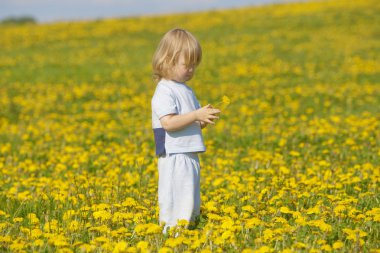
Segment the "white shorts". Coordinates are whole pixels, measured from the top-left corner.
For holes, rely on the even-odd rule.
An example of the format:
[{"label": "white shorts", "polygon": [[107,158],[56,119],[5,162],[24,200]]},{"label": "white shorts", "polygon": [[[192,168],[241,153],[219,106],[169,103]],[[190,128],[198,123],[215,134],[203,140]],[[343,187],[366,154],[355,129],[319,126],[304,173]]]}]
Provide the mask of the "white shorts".
[{"label": "white shorts", "polygon": [[165,222],[164,232],[166,232],[168,228],[176,225],[178,220],[186,220],[189,222],[194,221],[195,217],[200,214],[200,165],[198,155],[197,153],[180,153],[176,154],[172,154],[161,157],[158,158],[159,181],[158,184],[158,199],[160,211],[159,216],[160,223]]}]

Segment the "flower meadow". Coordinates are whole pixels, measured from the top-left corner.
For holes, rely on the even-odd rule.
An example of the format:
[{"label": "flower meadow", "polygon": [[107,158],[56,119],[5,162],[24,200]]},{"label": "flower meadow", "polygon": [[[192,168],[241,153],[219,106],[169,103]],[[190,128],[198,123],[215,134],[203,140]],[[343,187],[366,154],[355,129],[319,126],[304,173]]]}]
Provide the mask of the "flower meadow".
[{"label": "flower meadow", "polygon": [[[307,252],[380,252],[380,207],[379,203],[380,155],[380,18],[380,6],[376,0],[348,1],[327,1],[270,5],[229,10],[159,16],[68,22],[0,26],[0,252]],[[216,124],[203,130],[207,151],[201,155],[201,215],[197,224],[188,228],[184,222],[164,236],[158,222],[157,184],[158,177],[152,129],[150,100],[155,89],[150,64],[152,55],[162,35],[174,26],[190,30],[199,40],[203,49],[203,60],[189,85],[194,88],[201,103],[217,106],[223,110]]]}]

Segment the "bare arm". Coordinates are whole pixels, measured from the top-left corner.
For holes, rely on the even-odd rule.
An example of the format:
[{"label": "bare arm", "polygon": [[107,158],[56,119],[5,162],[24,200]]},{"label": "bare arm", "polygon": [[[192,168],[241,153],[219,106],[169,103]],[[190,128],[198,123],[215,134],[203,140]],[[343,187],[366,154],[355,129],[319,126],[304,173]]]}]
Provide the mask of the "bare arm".
[{"label": "bare arm", "polygon": [[[221,110],[212,108],[211,105],[207,105],[195,111],[180,115],[176,114],[170,114],[163,117],[160,120],[162,127],[167,131],[177,131],[191,124],[196,121],[207,123],[212,124],[216,124],[212,121],[219,117],[215,115],[221,112],[219,111]],[[202,128],[202,123],[200,123],[200,124]]]}]

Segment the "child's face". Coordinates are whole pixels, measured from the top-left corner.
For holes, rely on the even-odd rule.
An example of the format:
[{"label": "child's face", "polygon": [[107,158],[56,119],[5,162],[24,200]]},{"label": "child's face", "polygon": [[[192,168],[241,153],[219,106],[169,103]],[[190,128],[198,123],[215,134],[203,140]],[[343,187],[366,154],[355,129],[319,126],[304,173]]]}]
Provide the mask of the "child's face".
[{"label": "child's face", "polygon": [[184,83],[184,82],[188,81],[192,78],[195,71],[195,66],[194,64],[189,66],[186,65],[186,62],[184,57],[183,54],[181,54],[176,65],[174,66],[172,75],[172,79],[178,82]]}]

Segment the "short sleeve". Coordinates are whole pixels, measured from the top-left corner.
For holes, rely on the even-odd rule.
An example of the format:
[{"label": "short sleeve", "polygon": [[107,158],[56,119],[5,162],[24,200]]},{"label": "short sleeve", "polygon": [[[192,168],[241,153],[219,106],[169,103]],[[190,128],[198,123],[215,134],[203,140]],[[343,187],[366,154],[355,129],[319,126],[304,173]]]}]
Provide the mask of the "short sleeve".
[{"label": "short sleeve", "polygon": [[178,114],[178,110],[176,105],[174,96],[169,88],[162,85],[158,85],[156,89],[155,93],[152,99],[152,108],[153,112],[157,115],[159,119],[166,115],[171,114]]}]

